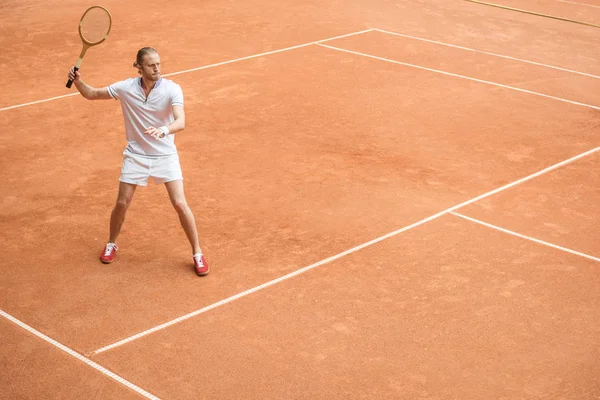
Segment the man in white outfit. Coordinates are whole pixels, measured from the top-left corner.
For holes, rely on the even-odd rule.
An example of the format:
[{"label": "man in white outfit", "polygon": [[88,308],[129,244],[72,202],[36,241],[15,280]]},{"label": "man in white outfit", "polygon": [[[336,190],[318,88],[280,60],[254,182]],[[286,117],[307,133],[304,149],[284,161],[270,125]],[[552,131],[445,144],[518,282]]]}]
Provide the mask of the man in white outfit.
[{"label": "man in white outfit", "polygon": [[159,53],[154,49],[147,46],[138,51],[134,67],[137,68],[140,76],[115,83],[105,88],[95,88],[82,81],[80,73],[71,68],[69,77],[83,97],[89,100],[116,99],[120,101],[125,122],[127,146],[123,153],[123,161],[117,200],[111,214],[109,239],[100,258],[103,263],[110,263],[114,261],[118,248],[116,244],[127,210],[130,205],[137,186],[146,186],[150,177],[156,183],[164,183],[166,187],[172,204],[177,212],[182,226],[191,244],[195,271],[200,276],[208,274],[209,268],[200,248],[195,219],[185,199],[182,173],[173,134],[185,128],[185,116],[183,104],[183,94],[179,85],[170,80],[161,78]]}]

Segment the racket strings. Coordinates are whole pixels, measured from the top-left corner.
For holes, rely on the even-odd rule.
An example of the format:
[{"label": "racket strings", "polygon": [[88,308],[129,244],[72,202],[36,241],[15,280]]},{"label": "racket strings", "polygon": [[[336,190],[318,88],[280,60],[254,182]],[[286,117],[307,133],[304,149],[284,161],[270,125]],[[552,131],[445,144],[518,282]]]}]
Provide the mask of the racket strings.
[{"label": "racket strings", "polygon": [[83,39],[90,44],[94,44],[103,41],[106,37],[110,30],[111,22],[111,17],[103,8],[93,8],[87,11],[82,19],[80,25],[80,32]]}]

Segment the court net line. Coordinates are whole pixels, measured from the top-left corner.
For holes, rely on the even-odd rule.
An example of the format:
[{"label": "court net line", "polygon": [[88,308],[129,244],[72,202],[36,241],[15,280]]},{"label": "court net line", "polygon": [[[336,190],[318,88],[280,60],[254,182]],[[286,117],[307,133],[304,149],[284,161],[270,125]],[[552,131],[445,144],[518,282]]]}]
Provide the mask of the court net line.
[{"label": "court net line", "polygon": [[[351,36],[358,35],[373,31],[374,27],[368,29],[323,39],[302,44],[275,50],[238,58],[199,67],[175,72],[162,75],[164,77],[172,76],[211,68],[241,61],[278,53],[309,46],[316,44],[343,38]],[[42,103],[69,97],[79,95],[79,92],[75,92],[64,95],[52,97],[47,99],[39,100],[21,104],[0,108],[0,112],[8,110]]]},{"label": "court net line", "polygon": [[600,28],[600,25],[598,25],[581,21],[556,16],[524,10],[506,6],[475,0],[462,0],[478,4],[494,7],[522,13],[553,19],[569,22],[596,28]]},{"label": "court net line", "polygon": [[418,37],[376,28],[373,30],[386,34],[393,35],[415,40],[422,41],[444,46],[455,48],[462,50],[483,54],[525,63],[544,67],[562,71],[589,77],[596,79],[600,79],[600,76],[560,67],[542,63],[518,58],[471,48],[452,44]]},{"label": "court net line", "polygon": [[455,212],[449,212],[453,215],[483,226],[496,230],[543,245],[579,256],[598,262],[600,262],[600,258],[596,257],[574,250],[538,239],[509,230],[474,218]]},{"label": "court net line", "polygon": [[345,251],[272,280],[224,299],[203,308],[189,313],[134,335],[93,351],[92,355],[99,354],[131,342],[216,308],[222,306],[271,286],[299,275],[320,266],[331,262],[392,237],[431,221],[468,205],[530,180],[594,153],[600,150],[600,146],[560,162],[527,176],[449,208],[432,215],[414,223],[389,233]]},{"label": "court net line", "polygon": [[414,64],[407,63],[386,58],[337,47],[323,44],[316,44],[320,46],[342,52],[344,52],[365,57],[379,60],[423,70],[427,71],[464,79],[486,84],[530,94],[567,103],[586,107],[598,110],[600,110],[600,107],[562,98],[549,95],[529,90],[480,79],[458,74],[426,67]]},{"label": "court net line", "polygon": [[158,400],[160,399],[123,378],[73,350],[33,328],[2,310],[0,310],[0,315],[24,329],[32,334],[54,346],[105,375],[123,385],[133,390],[147,399]]}]

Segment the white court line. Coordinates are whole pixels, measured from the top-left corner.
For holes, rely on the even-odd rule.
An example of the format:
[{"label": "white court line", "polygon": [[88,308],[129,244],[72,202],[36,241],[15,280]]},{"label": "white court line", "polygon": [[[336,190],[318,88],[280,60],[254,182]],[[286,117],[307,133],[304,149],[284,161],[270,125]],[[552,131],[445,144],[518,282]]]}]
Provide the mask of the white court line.
[{"label": "white court line", "polygon": [[576,255],[593,260],[594,261],[600,262],[600,258],[596,257],[580,252],[567,248],[560,246],[547,242],[512,231],[501,227],[478,220],[456,212],[451,212],[450,214],[490,228],[534,242],[540,244],[560,250]]},{"label": "white court line", "polygon": [[228,61],[218,63],[209,65],[186,70],[168,74],[162,76],[171,76],[191,72],[196,71],[240,61],[264,56],[267,55],[283,52],[325,42],[361,34],[373,31],[375,28],[370,28],[365,30],[338,36],[294,46],[282,49],[261,53]]},{"label": "white court line", "polygon": [[97,354],[110,350],[181,322],[208,311],[276,284],[333,261],[394,236],[431,221],[460,208],[532,179],[546,173],[589,155],[600,150],[600,147],[598,147],[558,163],[525,177],[496,189],[483,194],[430,216],[419,221],[362,244],[353,248],[275,279],[232,296],[157,326],[96,350],[90,354]]},{"label": "white court line", "polygon": [[566,99],[548,95],[532,91],[498,83],[479,79],[463,75],[452,73],[445,71],[429,68],[418,65],[407,63],[363,53],[345,49],[323,44],[317,43],[317,45],[334,50],[379,60],[410,67],[427,71],[464,79],[486,84],[512,90],[535,95],[563,102],[586,107],[598,110],[600,110],[600,107],[587,104]]},{"label": "white court line", "polygon": [[74,92],[76,93],[72,93],[41,100],[39,100],[27,103],[10,106],[1,108],[0,107],[0,111],[4,111],[12,109],[17,108],[33,105],[37,104],[51,101],[68,97],[79,95],[79,92]]},{"label": "white court line", "polygon": [[466,47],[460,46],[438,41],[431,40],[414,36],[407,35],[390,31],[375,28],[374,30],[383,33],[407,38],[415,40],[427,42],[435,44],[459,49],[502,58],[525,63],[535,65],[571,73],[593,78],[600,79],[600,76],[590,74],[578,71],[555,66],[538,62],[517,58],[496,53],[489,52]]},{"label": "white court line", "polygon": [[576,2],[564,0],[557,0],[557,1],[565,3],[573,4],[578,5],[591,7],[596,8],[600,8],[600,6],[583,3]]},{"label": "white court line", "polygon": [[[309,46],[316,44],[361,34],[373,31],[374,28],[368,29],[351,33],[328,38],[320,40],[289,47],[239,58],[217,63],[186,70],[171,73],[162,75],[164,77],[172,76],[192,72],[215,67],[237,62],[287,51]],[[51,101],[77,95],[80,94],[77,92],[41,100],[0,108],[0,112],[8,110]]]},{"label": "white court line", "polygon": [[159,398],[151,394],[116,374],[110,371],[73,350],[67,347],[53,339],[45,335],[0,309],[0,315],[36,336],[81,361],[112,379],[126,386],[148,399],[159,400]]}]

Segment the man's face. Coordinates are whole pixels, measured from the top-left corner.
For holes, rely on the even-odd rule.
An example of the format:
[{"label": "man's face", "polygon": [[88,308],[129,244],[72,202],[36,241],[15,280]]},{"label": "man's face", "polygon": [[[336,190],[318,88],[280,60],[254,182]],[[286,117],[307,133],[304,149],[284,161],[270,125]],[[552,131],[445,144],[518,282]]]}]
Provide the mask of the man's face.
[{"label": "man's face", "polygon": [[154,81],[158,81],[160,78],[160,58],[158,53],[152,52],[145,55],[141,66],[138,67],[140,71],[143,78],[147,80]]}]

